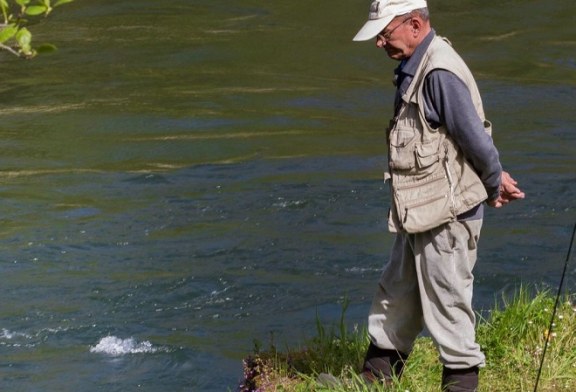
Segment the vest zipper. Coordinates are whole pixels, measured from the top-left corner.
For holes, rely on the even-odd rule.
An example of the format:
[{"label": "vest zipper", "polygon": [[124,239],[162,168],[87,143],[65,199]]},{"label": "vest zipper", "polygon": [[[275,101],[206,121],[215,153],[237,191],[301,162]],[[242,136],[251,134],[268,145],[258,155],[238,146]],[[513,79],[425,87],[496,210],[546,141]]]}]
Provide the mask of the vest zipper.
[{"label": "vest zipper", "polygon": [[455,214],[456,207],[454,183],[452,177],[448,163],[449,161],[448,147],[446,144],[444,145],[445,149],[444,165],[449,185],[450,193],[450,199],[452,207],[452,212]]}]

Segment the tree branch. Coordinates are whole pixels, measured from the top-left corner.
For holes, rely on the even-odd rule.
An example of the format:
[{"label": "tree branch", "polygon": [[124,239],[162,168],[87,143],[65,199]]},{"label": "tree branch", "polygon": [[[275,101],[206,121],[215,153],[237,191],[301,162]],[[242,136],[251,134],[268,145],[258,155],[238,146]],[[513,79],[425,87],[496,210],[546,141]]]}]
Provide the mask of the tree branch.
[{"label": "tree branch", "polygon": [[4,50],[9,52],[19,57],[22,57],[21,54],[9,46],[2,44],[0,44],[0,50]]}]

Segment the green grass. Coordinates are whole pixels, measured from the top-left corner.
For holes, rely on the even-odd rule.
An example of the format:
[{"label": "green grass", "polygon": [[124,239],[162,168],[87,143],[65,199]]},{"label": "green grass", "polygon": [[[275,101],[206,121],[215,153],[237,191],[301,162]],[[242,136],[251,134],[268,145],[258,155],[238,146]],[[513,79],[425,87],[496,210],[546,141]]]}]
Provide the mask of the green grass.
[{"label": "green grass", "polygon": [[[511,298],[503,298],[503,306],[495,305],[486,317],[479,317],[477,328],[477,339],[487,359],[487,366],[480,371],[480,392],[516,392],[533,391],[545,344],[550,337],[538,388],[538,392],[565,391],[576,391],[576,308],[571,295],[565,294],[559,304],[551,334],[548,330],[556,297],[547,291],[539,291],[532,295],[528,289],[521,286]],[[317,320],[317,336],[311,339],[301,348],[280,352],[273,346],[264,351],[258,349],[244,361],[245,379],[240,388],[241,392],[255,391],[262,392],[276,391],[295,392],[377,392],[381,391],[414,392],[427,392],[440,391],[441,366],[438,360],[438,354],[430,338],[418,337],[413,351],[406,365],[402,379],[396,381],[393,388],[377,385],[366,385],[357,377],[368,342],[366,329],[347,330],[345,320],[346,304],[345,302],[339,324],[328,329]],[[329,373],[336,376],[338,384],[323,385],[317,381],[319,373]]]}]

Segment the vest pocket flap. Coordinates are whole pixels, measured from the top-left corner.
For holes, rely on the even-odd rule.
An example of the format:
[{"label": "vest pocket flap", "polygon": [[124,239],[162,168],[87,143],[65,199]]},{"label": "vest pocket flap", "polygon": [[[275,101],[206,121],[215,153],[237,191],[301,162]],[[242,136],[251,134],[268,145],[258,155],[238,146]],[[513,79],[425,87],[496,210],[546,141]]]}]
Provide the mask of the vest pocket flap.
[{"label": "vest pocket flap", "polygon": [[440,161],[440,154],[438,150],[438,143],[429,143],[417,145],[416,150],[416,158],[419,168],[425,168],[430,166],[435,163]]},{"label": "vest pocket flap", "polygon": [[402,148],[407,146],[416,136],[416,132],[413,127],[399,126],[391,131],[389,135],[390,140],[389,141],[391,146],[396,147]]}]

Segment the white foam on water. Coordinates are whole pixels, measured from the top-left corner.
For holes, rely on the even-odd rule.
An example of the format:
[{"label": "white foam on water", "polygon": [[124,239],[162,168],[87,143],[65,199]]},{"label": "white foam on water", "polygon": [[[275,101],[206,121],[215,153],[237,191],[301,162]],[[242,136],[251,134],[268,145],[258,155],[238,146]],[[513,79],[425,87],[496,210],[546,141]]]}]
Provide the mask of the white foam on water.
[{"label": "white foam on water", "polygon": [[23,333],[10,331],[6,329],[2,329],[2,331],[0,334],[0,338],[10,340],[21,337],[23,338],[30,339],[31,337],[30,335]]},{"label": "white foam on water", "polygon": [[150,353],[154,353],[158,351],[158,349],[153,347],[151,343],[147,341],[138,343],[134,338],[123,339],[113,336],[108,336],[101,339],[97,345],[90,348],[90,352],[110,355],[115,356],[120,356],[129,354]]}]

